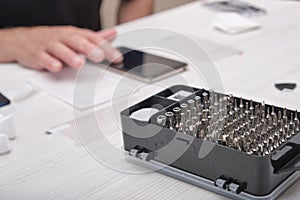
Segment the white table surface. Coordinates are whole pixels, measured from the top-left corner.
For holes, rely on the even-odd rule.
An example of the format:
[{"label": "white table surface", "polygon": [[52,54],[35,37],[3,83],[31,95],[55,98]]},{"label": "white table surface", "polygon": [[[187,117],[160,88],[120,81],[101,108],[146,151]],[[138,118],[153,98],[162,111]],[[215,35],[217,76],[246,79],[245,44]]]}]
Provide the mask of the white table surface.
[{"label": "white table surface", "polygon": [[[75,132],[46,135],[45,130],[74,118],[74,108],[40,91],[25,100],[13,104],[13,111],[17,133],[17,138],[11,142],[13,149],[10,154],[0,156],[0,199],[10,200],[19,199],[225,199],[218,195],[157,173],[130,174],[113,170],[95,160],[80,143]],[[173,9],[139,20],[118,27],[119,32],[148,27],[159,28],[165,28],[225,45],[238,49],[242,53],[214,62],[222,81],[225,91],[252,98],[283,105],[287,102],[290,108],[299,109],[300,92],[286,94],[277,92],[274,88],[274,83],[281,80],[289,80],[296,81],[299,87],[300,65],[300,19],[300,3],[291,1],[261,1],[255,0],[256,4],[267,9],[268,15],[252,18],[262,25],[262,29],[240,35],[232,36],[214,30],[211,25],[215,14],[203,8],[198,1],[178,8]],[[23,68],[16,64],[0,64],[0,91],[5,92],[22,88],[28,79],[39,74],[39,72]],[[300,199],[300,183],[299,181],[279,199]],[[106,115],[109,111],[109,106],[105,104],[97,107],[97,112],[104,123],[113,123]],[[131,103],[137,102],[146,96],[150,96],[157,88],[148,86],[148,89],[139,91]],[[113,139],[117,147],[121,142],[121,130],[113,129],[107,132]],[[122,159],[116,161],[120,166],[124,165],[134,170],[134,166]],[[120,42],[131,46],[138,45],[138,39]],[[182,75],[187,78],[192,74],[192,70],[189,70]]]}]

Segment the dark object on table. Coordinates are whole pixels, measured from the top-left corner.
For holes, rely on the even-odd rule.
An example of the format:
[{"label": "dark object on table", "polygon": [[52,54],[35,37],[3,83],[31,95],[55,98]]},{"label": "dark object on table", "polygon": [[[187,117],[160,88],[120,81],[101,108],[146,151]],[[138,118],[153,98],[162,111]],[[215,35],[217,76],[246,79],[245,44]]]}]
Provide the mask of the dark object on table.
[{"label": "dark object on table", "polygon": [[282,91],[286,89],[290,90],[294,90],[297,86],[297,84],[295,83],[277,83],[276,85],[275,83],[275,86],[278,90]]},{"label": "dark object on table", "polygon": [[10,104],[10,100],[0,93],[0,107],[3,107]]},{"label": "dark object on table", "polygon": [[242,15],[248,15],[253,16],[258,15],[262,15],[266,14],[266,10],[255,6],[245,2],[236,0],[223,0],[225,1],[221,1],[205,3],[203,5],[207,7],[212,10],[216,11],[227,12],[235,12]]}]

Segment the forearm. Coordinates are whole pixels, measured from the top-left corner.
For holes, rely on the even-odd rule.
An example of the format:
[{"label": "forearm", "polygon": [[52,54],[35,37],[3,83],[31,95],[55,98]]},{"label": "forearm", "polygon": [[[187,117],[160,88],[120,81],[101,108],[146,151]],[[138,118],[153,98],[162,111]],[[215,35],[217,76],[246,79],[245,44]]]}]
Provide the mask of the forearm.
[{"label": "forearm", "polygon": [[14,35],[15,29],[0,29],[0,62],[10,62],[14,61],[13,51],[14,41]]},{"label": "forearm", "polygon": [[127,22],[152,14],[153,10],[153,0],[121,0],[118,16],[118,23],[123,23]]}]

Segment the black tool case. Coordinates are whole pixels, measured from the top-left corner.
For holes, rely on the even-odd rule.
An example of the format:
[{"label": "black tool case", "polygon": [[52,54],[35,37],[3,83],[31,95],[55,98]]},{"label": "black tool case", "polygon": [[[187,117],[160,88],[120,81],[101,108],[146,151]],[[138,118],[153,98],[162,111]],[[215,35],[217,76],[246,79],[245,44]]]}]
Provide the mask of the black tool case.
[{"label": "black tool case", "polygon": [[[224,194],[229,192],[235,194],[231,198],[239,198],[239,194],[245,194],[249,195],[254,199],[264,199],[261,197],[269,197],[265,199],[278,197],[278,193],[272,197],[272,193],[281,187],[283,188],[288,184],[286,181],[299,174],[300,164],[300,134],[296,134],[283,143],[267,155],[254,155],[225,146],[217,143],[174,131],[159,125],[156,120],[158,116],[172,110],[175,107],[179,107],[179,104],[197,96],[203,97],[203,93],[211,94],[206,90],[180,85],[176,85],[165,90],[121,112],[121,119],[125,151],[131,156],[139,160],[158,163],[178,171],[189,174],[194,177],[211,182],[218,192],[224,190]],[[131,113],[144,108],[155,108],[160,111],[152,115],[148,121],[141,121],[131,118]],[[286,110],[288,116],[295,111]],[[276,112],[284,108],[274,107]],[[180,95],[180,91],[185,91],[184,95]],[[184,180],[183,178],[177,176],[177,178]],[[241,98],[232,97],[239,100]],[[266,107],[271,107],[271,105],[266,105]],[[259,104],[257,101],[252,103]],[[285,190],[281,189],[281,193]]]}]

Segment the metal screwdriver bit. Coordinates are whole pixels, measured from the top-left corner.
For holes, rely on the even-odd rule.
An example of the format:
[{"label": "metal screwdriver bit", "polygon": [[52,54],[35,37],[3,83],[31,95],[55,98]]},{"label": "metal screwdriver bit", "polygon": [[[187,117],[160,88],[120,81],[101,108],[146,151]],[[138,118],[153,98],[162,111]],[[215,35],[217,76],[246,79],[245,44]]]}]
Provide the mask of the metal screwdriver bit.
[{"label": "metal screwdriver bit", "polygon": [[211,105],[213,105],[215,100],[214,97],[215,99],[215,94],[214,90],[210,90],[209,93],[209,98]]},{"label": "metal screwdriver bit", "polygon": [[272,105],[272,109],[271,116],[274,117],[276,115],[274,105]]},{"label": "metal screwdriver bit", "polygon": [[252,150],[253,155],[259,156],[257,155],[259,155],[259,151],[258,147],[254,147]]},{"label": "metal screwdriver bit", "polygon": [[[293,113],[287,112],[286,108],[281,110],[272,106],[267,105],[263,102],[259,104],[240,98],[234,98],[233,95],[224,95],[216,93],[212,89],[209,93],[205,92],[200,95],[203,97],[197,96],[188,100],[179,107],[175,107],[173,111],[157,117],[157,123],[161,126],[208,141],[214,142],[250,154],[258,156],[268,155],[294,135],[299,132],[299,125],[298,112]],[[289,114],[290,118],[286,115]]]},{"label": "metal screwdriver bit", "polygon": [[274,139],[273,136],[269,136],[268,139],[268,152],[272,152],[273,150],[274,143]]},{"label": "metal screwdriver bit", "polygon": [[273,115],[272,116],[273,124],[276,125],[278,124],[278,119],[276,113]]},{"label": "metal screwdriver bit", "polygon": [[234,103],[234,112],[238,113],[239,111],[239,109],[237,105],[237,100],[235,100]]},{"label": "metal screwdriver bit", "polygon": [[185,113],[181,112],[180,115],[180,123],[183,123],[183,125],[186,121],[186,117]]},{"label": "metal screwdriver bit", "polygon": [[274,146],[273,144],[274,148],[275,149],[280,145],[279,140],[279,136],[278,132],[275,132],[274,137]]},{"label": "metal screwdriver bit", "polygon": [[159,115],[157,118],[157,122],[160,126],[165,127],[166,121],[166,116],[164,115]]},{"label": "metal screwdriver bit", "polygon": [[269,130],[273,130],[273,122],[272,118],[268,118],[267,121],[267,125],[268,125],[267,129]]},{"label": "metal screwdriver bit", "polygon": [[191,121],[192,117],[192,111],[188,109],[186,112],[186,120],[187,120]]},{"label": "metal screwdriver bit", "polygon": [[185,114],[181,112],[180,115],[180,122],[178,131],[184,133],[185,133],[185,127],[186,121]]},{"label": "metal screwdriver bit", "polygon": [[195,107],[193,107],[191,111],[192,113],[192,117],[196,117],[197,115],[197,108]]},{"label": "metal screwdriver bit", "polygon": [[239,107],[240,115],[243,115],[244,111],[244,106],[242,98],[240,98],[240,102]]},{"label": "metal screwdriver bit", "polygon": [[179,127],[181,120],[181,109],[179,107],[175,107],[174,109],[173,107],[174,119],[174,126],[177,131],[179,128]]},{"label": "metal screwdriver bit", "polygon": [[166,126],[165,124],[166,128],[173,129],[174,121],[174,116],[173,112],[167,112],[165,113],[166,119]]},{"label": "metal screwdriver bit", "polygon": [[202,118],[203,118],[203,113],[199,112],[197,114],[198,123],[200,123]]},{"label": "metal screwdriver bit", "polygon": [[215,93],[214,96],[214,103],[218,103],[219,99],[218,96],[219,95]]},{"label": "metal screwdriver bit", "polygon": [[205,106],[206,106],[205,109],[209,108],[207,107],[209,106],[205,104],[207,104],[208,100],[208,93],[204,92],[202,95],[203,97],[203,101]]},{"label": "metal screwdriver bit", "polygon": [[174,107],[173,110],[174,116],[178,118],[179,120],[180,118],[181,110],[182,109],[178,107]]},{"label": "metal screwdriver bit", "polygon": [[263,144],[263,155],[268,155],[269,153],[269,148],[268,141],[264,141]]},{"label": "metal screwdriver bit", "polygon": [[188,108],[188,105],[186,103],[182,103],[180,106],[182,114],[183,112],[185,115]]},{"label": "metal screwdriver bit", "polygon": [[288,120],[287,117],[287,110],[288,109],[284,108],[283,113],[282,120],[283,118],[283,123],[286,124]]},{"label": "metal screwdriver bit", "polygon": [[284,125],[285,134],[285,138],[286,140],[290,139],[291,135],[290,131],[289,130],[289,125],[287,124]]},{"label": "metal screwdriver bit", "polygon": [[265,104],[264,100],[261,104],[260,110],[262,110],[260,112],[262,116],[265,116],[266,107]]},{"label": "metal screwdriver bit", "polygon": [[295,114],[295,118],[294,119],[295,129],[294,127],[295,131],[294,129],[295,134],[299,132],[299,124],[298,113],[296,109]]},{"label": "metal screwdriver bit", "polygon": [[245,104],[245,113],[248,113],[250,116],[249,103],[247,101]]},{"label": "metal screwdriver bit", "polygon": [[191,135],[191,127],[192,125],[190,120],[187,120],[185,126],[185,132],[187,135]]},{"label": "metal screwdriver bit", "polygon": [[290,134],[289,132],[290,137],[291,136],[295,134],[294,131],[294,127],[295,125],[293,120],[294,120],[293,114],[291,111],[291,115],[289,124],[288,125]]},{"label": "metal screwdriver bit", "polygon": [[257,106],[256,104],[255,109],[255,115],[254,113],[255,118],[256,118],[260,119],[261,113],[261,111],[258,104]]},{"label": "metal screwdriver bit", "polygon": [[195,101],[192,99],[191,99],[187,101],[189,111],[190,110],[192,110],[195,106]]},{"label": "metal screwdriver bit", "polygon": [[181,133],[185,134],[184,124],[182,123],[180,123],[179,127],[178,132]]},{"label": "metal screwdriver bit", "polygon": [[200,96],[196,96],[195,99],[195,105],[197,109],[197,112],[202,112],[202,108],[201,97]]},{"label": "metal screwdriver bit", "polygon": [[267,121],[270,117],[270,109],[271,108],[267,107],[267,114],[265,118],[266,118]]},{"label": "metal screwdriver bit", "polygon": [[254,114],[254,111],[253,102],[254,101],[250,100],[250,105],[249,110],[252,115]]},{"label": "metal screwdriver bit", "polygon": [[280,127],[279,131],[280,135],[279,133],[280,139],[280,143],[284,143],[286,141],[286,137],[285,132],[283,119],[281,119],[280,123]]},{"label": "metal screwdriver bit", "polygon": [[228,101],[229,99],[228,103],[232,105],[234,104],[234,98],[232,94],[229,94],[228,97]]}]

